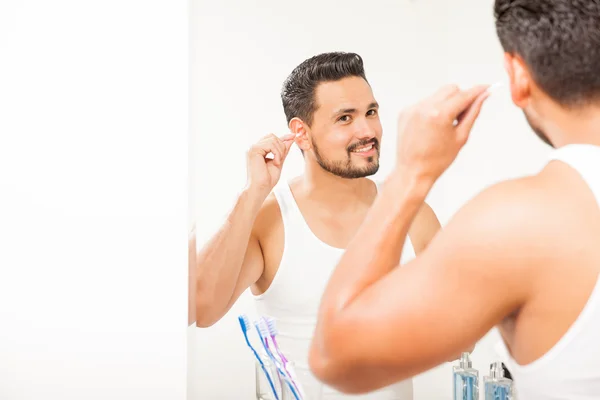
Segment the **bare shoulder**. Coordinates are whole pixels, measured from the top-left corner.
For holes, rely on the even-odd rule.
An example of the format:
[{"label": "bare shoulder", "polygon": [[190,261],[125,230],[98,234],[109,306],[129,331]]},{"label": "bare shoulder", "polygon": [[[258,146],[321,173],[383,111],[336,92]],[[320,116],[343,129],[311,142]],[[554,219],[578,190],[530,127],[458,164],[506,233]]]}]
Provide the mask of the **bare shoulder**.
[{"label": "bare shoulder", "polygon": [[281,222],[281,213],[278,201],[272,192],[265,200],[256,218],[253,229],[255,234],[260,237],[268,236],[273,226]]},{"label": "bare shoulder", "polygon": [[531,291],[530,283],[539,276],[537,267],[544,264],[550,253],[556,251],[559,240],[552,232],[557,230],[551,225],[559,225],[553,219],[557,209],[546,202],[546,192],[543,188],[544,184],[538,177],[529,177],[495,184],[484,190],[465,204],[435,236],[414,262],[423,273],[431,277],[443,277],[444,284],[436,290],[441,290],[449,282],[461,282],[465,279],[456,280],[457,276],[468,276],[474,291],[484,288],[491,281],[502,281],[504,288],[514,294],[515,300],[514,307],[520,306],[530,295]]},{"label": "bare shoulder", "polygon": [[483,191],[462,207],[444,228],[444,242],[440,245],[451,247],[453,251],[460,253],[464,251],[474,257],[488,258],[493,257],[502,262],[510,261],[510,265],[532,266],[558,256],[573,244],[574,235],[581,236],[581,217],[576,209],[591,200],[573,194],[580,191],[582,182],[577,182],[549,168],[537,175],[506,181],[493,185]]},{"label": "bare shoulder", "polygon": [[516,226],[521,228],[524,234],[530,233],[538,234],[547,229],[551,229],[553,233],[574,227],[580,223],[580,218],[586,214],[590,207],[598,207],[591,192],[585,183],[574,170],[563,164],[549,163],[539,174],[503,182],[492,186],[473,199],[464,209],[464,214],[477,215],[477,220],[472,223],[490,224],[497,227],[512,230]]},{"label": "bare shoulder", "polygon": [[481,192],[463,206],[449,222],[444,230],[450,235],[458,238],[465,234],[472,235],[472,242],[479,242],[486,238],[492,240],[503,239],[504,245],[517,244],[529,233],[537,232],[544,225],[551,222],[544,217],[554,214],[550,212],[552,205],[545,201],[548,197],[538,177],[527,177],[494,184]]}]

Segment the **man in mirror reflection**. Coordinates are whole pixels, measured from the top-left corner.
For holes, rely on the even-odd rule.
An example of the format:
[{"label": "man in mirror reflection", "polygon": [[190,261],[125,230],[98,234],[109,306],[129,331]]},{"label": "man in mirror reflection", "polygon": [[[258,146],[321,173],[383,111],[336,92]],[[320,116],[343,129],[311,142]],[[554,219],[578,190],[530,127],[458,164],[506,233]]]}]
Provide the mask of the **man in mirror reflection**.
[{"label": "man in mirror reflection", "polygon": [[[319,303],[329,279],[342,254],[363,222],[380,189],[377,183],[369,177],[378,172],[382,134],[378,104],[366,76],[362,58],[354,53],[333,52],[320,54],[305,60],[293,70],[283,85],[281,97],[290,133],[282,136],[270,134],[259,140],[247,153],[247,181],[225,223],[196,255],[194,237],[190,241],[190,294],[190,324],[195,321],[198,327],[209,327],[225,315],[243,292],[250,287],[259,315],[274,317],[278,328],[278,342],[287,358],[294,362],[297,376],[306,392],[318,391],[329,399],[343,399],[347,397],[332,388],[324,387],[313,375],[308,366],[309,347],[316,324]],[[423,200],[408,230],[401,265],[422,252],[441,226],[433,210]],[[413,398],[412,380],[407,379],[360,398],[374,400],[409,400]],[[304,172],[290,181],[280,181],[281,170],[288,154],[295,145],[304,157]]]}]

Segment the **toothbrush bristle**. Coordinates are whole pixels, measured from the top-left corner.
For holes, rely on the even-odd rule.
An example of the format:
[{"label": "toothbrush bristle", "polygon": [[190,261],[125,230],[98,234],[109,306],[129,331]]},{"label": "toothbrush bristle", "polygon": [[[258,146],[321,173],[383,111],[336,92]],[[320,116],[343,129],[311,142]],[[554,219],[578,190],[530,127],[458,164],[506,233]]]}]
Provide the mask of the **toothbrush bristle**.
[{"label": "toothbrush bristle", "polygon": [[263,321],[261,320],[260,320],[255,323],[260,332],[264,337],[268,336],[268,330]]},{"label": "toothbrush bristle", "polygon": [[265,318],[265,319],[267,322],[267,324],[270,334],[274,336],[277,335],[277,330],[275,322],[276,321],[272,318]]},{"label": "toothbrush bristle", "polygon": [[248,316],[244,314],[239,316],[240,323],[242,324],[246,331],[250,330],[251,325],[249,320]]}]

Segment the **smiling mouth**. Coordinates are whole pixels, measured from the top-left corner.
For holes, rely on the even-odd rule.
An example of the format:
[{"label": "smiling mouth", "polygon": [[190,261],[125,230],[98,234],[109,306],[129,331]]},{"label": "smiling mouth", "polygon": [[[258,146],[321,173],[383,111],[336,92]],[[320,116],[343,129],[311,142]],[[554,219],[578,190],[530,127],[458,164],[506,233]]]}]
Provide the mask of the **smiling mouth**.
[{"label": "smiling mouth", "polygon": [[374,146],[372,142],[371,144],[367,144],[369,145],[359,147],[353,150],[352,152],[358,153],[362,153],[367,152],[374,148]]},{"label": "smiling mouth", "polygon": [[357,146],[350,151],[351,153],[355,153],[359,154],[363,153],[367,153],[378,150],[377,142],[375,140],[371,140],[369,143],[363,144],[359,146]]}]

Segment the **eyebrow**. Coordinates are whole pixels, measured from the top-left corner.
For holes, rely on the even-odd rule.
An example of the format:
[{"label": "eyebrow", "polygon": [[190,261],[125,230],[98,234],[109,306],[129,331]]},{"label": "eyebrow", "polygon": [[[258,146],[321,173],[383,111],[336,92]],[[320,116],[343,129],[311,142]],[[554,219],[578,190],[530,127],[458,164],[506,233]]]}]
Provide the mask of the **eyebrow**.
[{"label": "eyebrow", "polygon": [[[332,115],[337,116],[344,114],[353,114],[357,112],[357,108],[346,108],[344,109],[339,109]],[[374,108],[378,110],[379,106],[377,102],[374,102],[369,104],[367,108],[369,109],[373,109]]]}]

